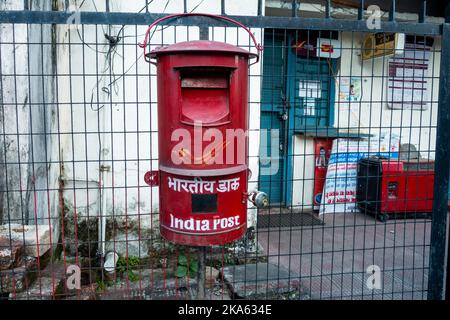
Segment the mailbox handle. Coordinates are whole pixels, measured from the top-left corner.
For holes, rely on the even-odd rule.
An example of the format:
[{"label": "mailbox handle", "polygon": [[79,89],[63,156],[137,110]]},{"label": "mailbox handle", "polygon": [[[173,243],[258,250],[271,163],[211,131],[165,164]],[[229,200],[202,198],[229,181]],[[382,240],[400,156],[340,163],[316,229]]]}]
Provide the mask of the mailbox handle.
[{"label": "mailbox handle", "polygon": [[168,15],[164,17],[158,19],[153,22],[148,28],[145,34],[144,42],[137,45],[144,49],[144,57],[145,61],[155,64],[148,55],[147,50],[147,45],[150,41],[149,36],[150,31],[153,27],[159,23],[164,20],[175,18],[190,16],[204,16],[219,19],[225,20],[233,23],[247,31],[252,39],[257,50],[256,61],[249,65],[252,65],[258,62],[260,57],[259,52],[263,50],[261,44],[258,44],[254,35],[250,30],[250,29],[245,26],[239,22],[227,17],[212,14],[202,13],[183,13],[179,14]]}]

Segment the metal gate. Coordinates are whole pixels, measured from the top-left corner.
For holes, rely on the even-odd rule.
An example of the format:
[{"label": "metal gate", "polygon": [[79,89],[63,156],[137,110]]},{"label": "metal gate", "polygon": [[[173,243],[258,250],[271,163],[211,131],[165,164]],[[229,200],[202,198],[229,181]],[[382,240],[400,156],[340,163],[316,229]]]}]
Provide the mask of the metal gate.
[{"label": "metal gate", "polygon": [[[387,10],[361,0],[351,7],[325,0],[312,6],[315,15],[306,14],[308,7],[297,1],[281,1],[275,10],[261,0],[250,1],[247,6],[223,1],[138,1],[128,4],[115,0],[48,1],[2,1],[0,17],[0,299],[248,299],[443,299],[448,293],[445,287],[450,144],[450,94],[447,89],[450,73],[450,24],[442,18],[429,19],[427,1],[420,1],[414,17],[396,11],[400,1],[391,0]],[[144,180],[145,173],[158,169],[156,106],[156,68],[145,63],[140,43],[149,24],[171,12],[197,12],[212,11],[236,20],[249,27],[263,46],[261,62],[249,68],[250,187],[263,189],[275,199],[269,208],[259,210],[249,203],[246,237],[228,245],[199,248],[180,246],[166,241],[159,235],[158,191]],[[251,50],[251,37],[226,23],[205,17],[169,19],[151,34],[153,48],[178,42],[205,39],[227,42]]]}]

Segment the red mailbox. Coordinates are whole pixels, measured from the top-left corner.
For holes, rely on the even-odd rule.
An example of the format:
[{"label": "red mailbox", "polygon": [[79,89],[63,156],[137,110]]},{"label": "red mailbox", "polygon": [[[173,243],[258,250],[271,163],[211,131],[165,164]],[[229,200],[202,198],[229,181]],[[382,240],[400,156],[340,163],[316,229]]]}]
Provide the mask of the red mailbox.
[{"label": "red mailbox", "polygon": [[[160,231],[163,237],[176,243],[195,246],[220,245],[233,241],[243,236],[246,230],[247,213],[248,181],[248,76],[249,59],[259,56],[232,45],[220,42],[202,40],[183,42],[157,48],[149,53],[145,52],[147,44],[147,37],[151,28],[162,20],[182,16],[200,14],[184,14],[170,16],[157,20],[148,29],[143,47],[146,60],[157,65],[159,153],[159,176],[147,175],[148,184],[156,180],[159,185],[160,203]],[[217,17],[230,21],[235,22],[227,17]],[[256,43],[254,36],[249,33]]]}]

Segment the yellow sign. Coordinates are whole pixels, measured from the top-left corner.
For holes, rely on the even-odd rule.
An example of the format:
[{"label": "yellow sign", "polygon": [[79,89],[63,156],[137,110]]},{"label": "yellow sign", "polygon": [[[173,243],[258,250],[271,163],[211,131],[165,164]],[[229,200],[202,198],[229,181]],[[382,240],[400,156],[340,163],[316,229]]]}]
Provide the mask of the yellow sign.
[{"label": "yellow sign", "polygon": [[374,34],[370,34],[366,36],[363,42],[362,50],[361,55],[362,60],[365,60],[385,56],[393,55],[399,53],[403,50],[405,41],[404,34],[394,33],[376,33]]}]

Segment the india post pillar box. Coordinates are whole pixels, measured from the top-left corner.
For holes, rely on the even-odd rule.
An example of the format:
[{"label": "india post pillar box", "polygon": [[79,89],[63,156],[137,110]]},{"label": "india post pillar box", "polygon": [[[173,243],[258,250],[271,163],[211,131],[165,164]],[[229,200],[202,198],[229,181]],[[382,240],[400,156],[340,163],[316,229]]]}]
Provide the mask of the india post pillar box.
[{"label": "india post pillar box", "polygon": [[257,55],[235,46],[220,42],[199,40],[178,43],[158,48],[145,55],[147,59],[157,66],[158,129],[159,171],[145,179],[157,181],[159,186],[160,226],[161,235],[166,239],[179,244],[195,246],[222,245],[241,238],[246,231],[247,215],[248,180],[248,76],[249,60]]}]

